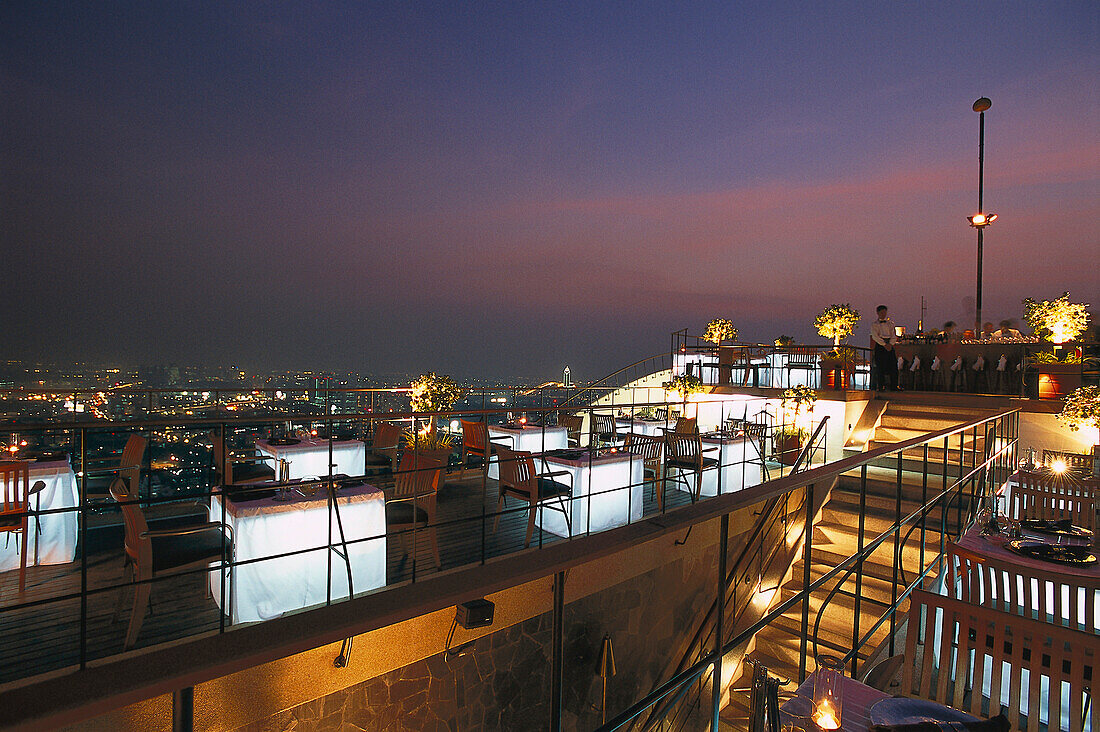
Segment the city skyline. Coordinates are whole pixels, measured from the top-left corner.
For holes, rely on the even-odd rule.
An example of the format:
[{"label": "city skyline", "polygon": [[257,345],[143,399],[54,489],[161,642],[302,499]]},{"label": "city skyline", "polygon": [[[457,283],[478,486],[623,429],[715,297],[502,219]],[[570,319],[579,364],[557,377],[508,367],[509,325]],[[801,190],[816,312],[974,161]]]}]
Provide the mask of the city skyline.
[{"label": "city skyline", "polygon": [[865,317],[850,342],[863,346],[875,304],[886,302],[897,321],[916,325],[921,295],[930,301],[926,324],[968,320],[974,289],[974,236],[965,219],[977,205],[977,117],[969,107],[981,95],[993,100],[986,122],[986,208],[1001,215],[986,234],[984,318],[1019,318],[1025,296],[1098,303],[1100,156],[1097,92],[1100,8],[1083,3],[1028,4],[827,5],[591,7],[585,4],[483,8],[437,4],[331,5],[315,9],[202,6],[97,7],[12,3],[0,10],[0,91],[3,95],[0,236],[11,277],[2,359],[250,364],[254,369],[302,368],[476,374],[558,373],[564,363],[590,379],[667,348],[668,332],[729,316],[746,339],[767,342],[784,332],[817,343],[811,320],[830,302],[851,302]]}]

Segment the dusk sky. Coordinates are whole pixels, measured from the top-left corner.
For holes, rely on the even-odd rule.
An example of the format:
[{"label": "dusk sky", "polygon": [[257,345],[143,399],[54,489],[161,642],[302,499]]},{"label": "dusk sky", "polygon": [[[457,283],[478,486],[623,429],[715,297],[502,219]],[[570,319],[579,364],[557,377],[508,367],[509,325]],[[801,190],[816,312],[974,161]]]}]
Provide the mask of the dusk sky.
[{"label": "dusk sky", "polygon": [[1022,297],[1054,298],[1064,292],[1100,308],[1100,3],[773,3],[320,3],[55,3],[10,1],[0,4],[0,242],[4,297],[0,359],[239,364],[254,368],[330,368],[552,378],[568,363],[577,379],[591,379],[668,348],[668,332],[728,316],[747,340],[769,342],[782,332],[818,344],[812,318],[831,302],[850,302],[865,314],[852,343],[865,346],[875,304],[888,303],[897,322],[915,328],[922,294],[929,300],[928,323],[970,318],[975,285],[975,234],[964,219],[977,208],[977,97],[992,98],[986,117],[986,209],[1001,216],[986,234],[984,319],[1020,318]]}]

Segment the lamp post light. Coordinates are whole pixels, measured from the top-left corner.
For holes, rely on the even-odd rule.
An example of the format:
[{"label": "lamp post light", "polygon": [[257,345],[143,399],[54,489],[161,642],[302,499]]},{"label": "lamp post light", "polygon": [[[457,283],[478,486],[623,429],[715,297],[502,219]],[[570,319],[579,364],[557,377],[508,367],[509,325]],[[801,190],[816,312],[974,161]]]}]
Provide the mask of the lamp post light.
[{"label": "lamp post light", "polygon": [[974,111],[979,113],[979,149],[978,153],[979,165],[978,194],[978,212],[972,216],[966,217],[971,227],[977,228],[977,257],[976,280],[975,323],[974,329],[975,337],[979,338],[982,331],[982,279],[983,257],[983,230],[997,218],[997,214],[985,213],[983,207],[984,157],[984,114],[991,106],[991,100],[983,96],[975,101],[972,107]]}]

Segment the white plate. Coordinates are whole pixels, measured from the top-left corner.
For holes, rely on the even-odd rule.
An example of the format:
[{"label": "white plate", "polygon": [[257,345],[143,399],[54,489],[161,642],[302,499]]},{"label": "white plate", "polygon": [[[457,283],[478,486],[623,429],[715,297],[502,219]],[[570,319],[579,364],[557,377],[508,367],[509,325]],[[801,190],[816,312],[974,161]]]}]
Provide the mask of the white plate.
[{"label": "white plate", "polygon": [[962,711],[927,700],[896,697],[881,700],[873,704],[869,711],[872,724],[894,725],[923,722],[968,722],[979,721],[979,719]]}]

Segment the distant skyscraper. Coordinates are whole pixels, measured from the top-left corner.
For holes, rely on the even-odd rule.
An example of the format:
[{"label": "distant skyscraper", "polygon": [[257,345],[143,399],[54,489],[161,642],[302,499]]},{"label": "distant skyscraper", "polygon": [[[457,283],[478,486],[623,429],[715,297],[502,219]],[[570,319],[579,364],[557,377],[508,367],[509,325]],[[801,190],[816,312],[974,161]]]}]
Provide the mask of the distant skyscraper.
[{"label": "distant skyscraper", "polygon": [[571,374],[570,369],[567,365],[564,370],[562,383],[564,387],[571,387]]}]

